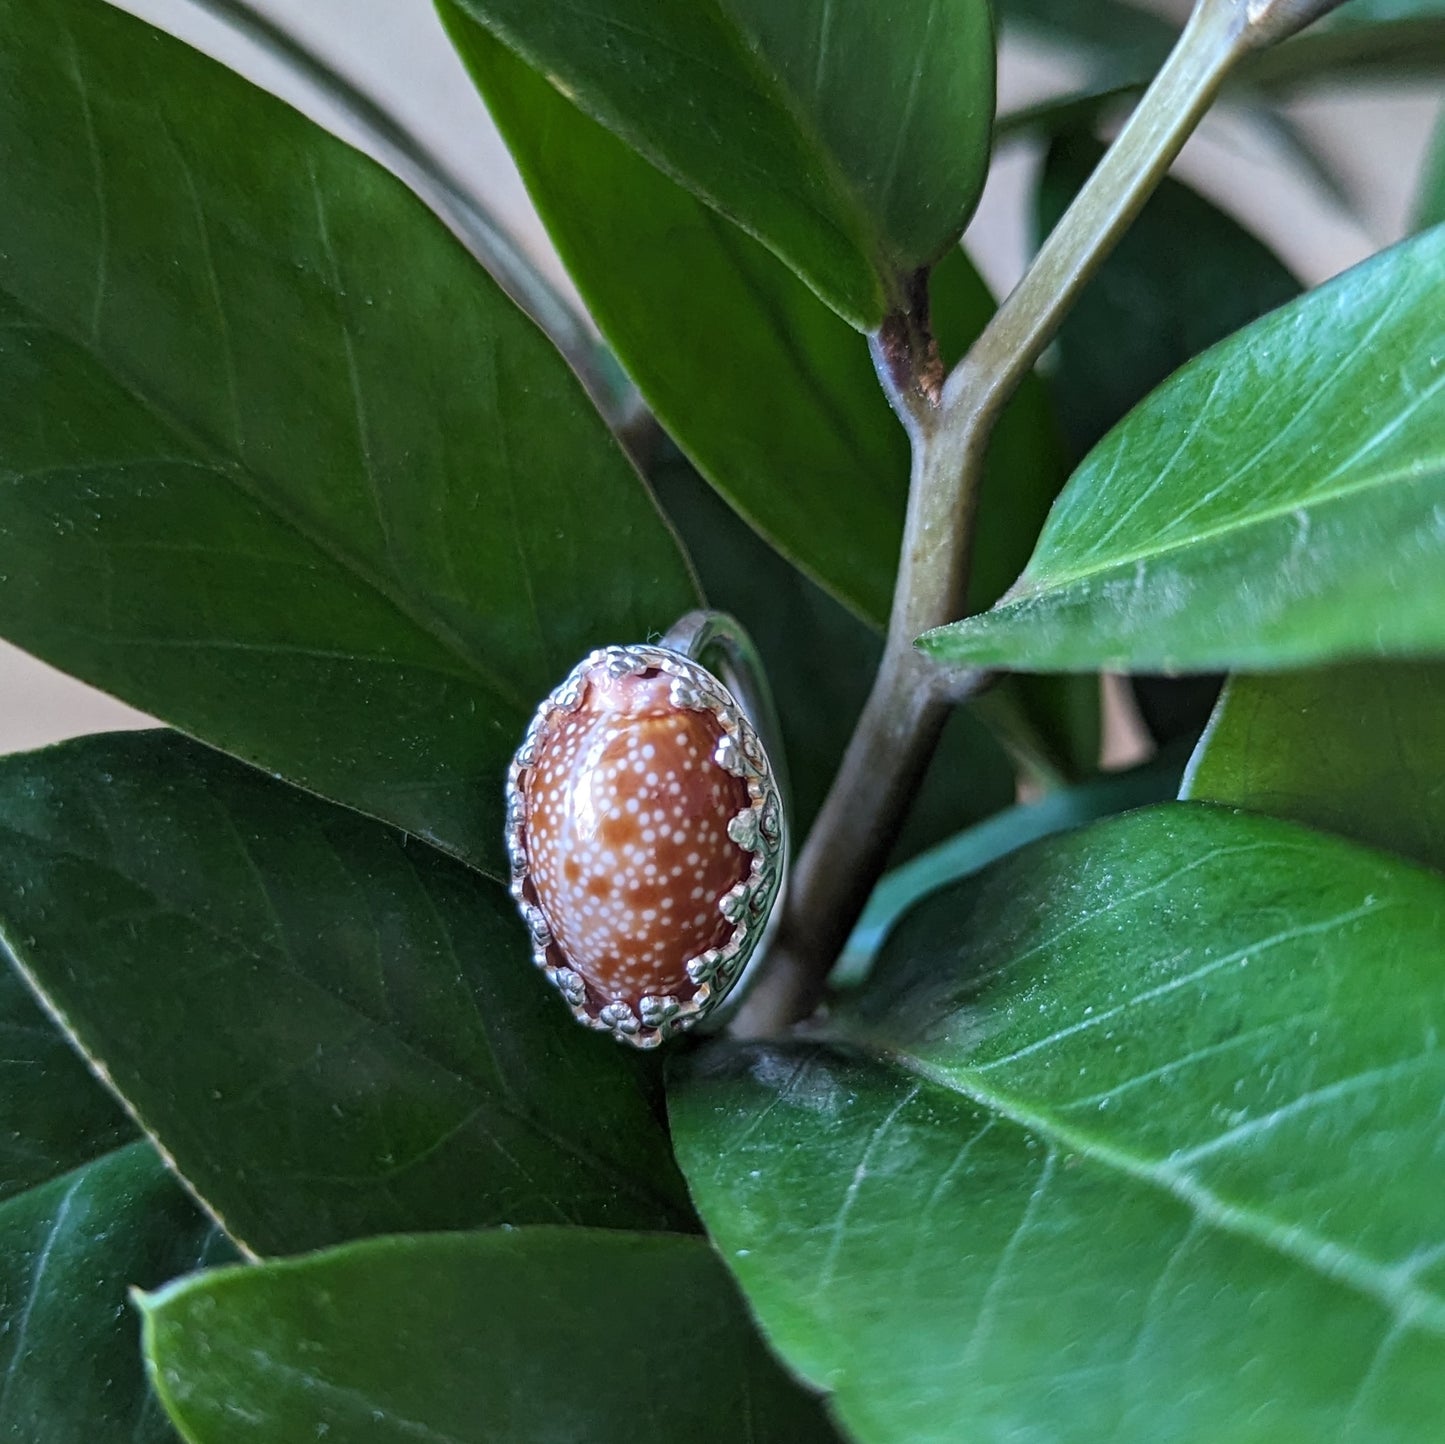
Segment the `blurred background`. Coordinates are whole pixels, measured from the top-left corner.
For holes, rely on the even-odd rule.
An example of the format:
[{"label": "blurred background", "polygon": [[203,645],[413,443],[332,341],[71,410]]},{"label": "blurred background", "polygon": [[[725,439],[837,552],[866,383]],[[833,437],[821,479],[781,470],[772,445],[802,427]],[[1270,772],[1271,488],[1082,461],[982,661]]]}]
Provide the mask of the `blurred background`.
[{"label": "blurred background", "polygon": [[[1324,88],[1285,106],[1286,117],[1335,178],[1334,186],[1303,171],[1278,134],[1233,114],[1211,119],[1190,144],[1176,168],[1179,174],[1267,241],[1306,284],[1317,284],[1403,236],[1418,176],[1442,104],[1438,86],[1377,85]],[[256,0],[253,7],[300,38],[387,110],[452,172],[565,289],[567,284],[504,149],[426,0],[308,0],[304,7],[281,0]],[[23,750],[86,732],[147,725],[149,719],[0,642],[0,751]],[[1018,142],[1004,148],[965,243],[997,294],[1007,290],[1019,276],[1031,248],[1030,195],[1040,155],[1034,144]],[[270,57],[189,0],[126,0],[124,7],[207,51],[350,140],[366,144],[336,113]],[[1000,110],[1004,114],[1066,90],[1083,77],[1083,59],[1041,41],[1037,34],[1006,34],[1000,58]],[[1188,12],[1188,0],[1155,0],[1148,7],[1176,19]],[[1127,719],[1115,722],[1113,746],[1120,761],[1129,751]]]}]

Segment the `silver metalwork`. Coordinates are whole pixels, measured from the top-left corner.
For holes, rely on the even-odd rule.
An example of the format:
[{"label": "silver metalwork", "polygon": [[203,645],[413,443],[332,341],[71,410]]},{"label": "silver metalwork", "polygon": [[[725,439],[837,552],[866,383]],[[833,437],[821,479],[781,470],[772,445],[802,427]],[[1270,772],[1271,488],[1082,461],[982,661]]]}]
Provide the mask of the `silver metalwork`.
[{"label": "silver metalwork", "polygon": [[[717,1022],[735,1007],[767,951],[786,877],[788,842],[782,757],[776,715],[758,654],[742,626],[724,613],[698,610],[683,616],[658,643],[604,647],[587,655],[540,704],[512,761],[507,780],[506,840],[511,872],[511,891],[530,933],[534,961],[562,995],[577,1021],[639,1048],[650,1048],[686,1030]],[[656,671],[671,677],[669,700],[679,709],[708,711],[722,732],[714,753],[714,763],[746,782],[749,803],[728,822],[728,837],[752,857],[748,876],[720,898],[717,907],[733,927],[727,942],[687,961],[686,972],[694,987],[687,996],[643,996],[636,1012],[625,1002],[593,1003],[584,979],[567,964],[530,884],[526,841],[525,778],[557,718],[575,712],[584,700],[588,676],[601,667],[618,677]]]}]

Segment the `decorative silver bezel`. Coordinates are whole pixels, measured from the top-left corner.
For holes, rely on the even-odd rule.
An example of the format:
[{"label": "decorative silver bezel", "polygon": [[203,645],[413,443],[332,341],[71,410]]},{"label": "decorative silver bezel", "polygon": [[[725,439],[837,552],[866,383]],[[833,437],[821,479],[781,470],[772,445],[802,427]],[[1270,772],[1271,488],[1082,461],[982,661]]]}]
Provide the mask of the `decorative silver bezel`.
[{"label": "decorative silver bezel", "polygon": [[[755,727],[727,687],[705,667],[679,652],[650,644],[602,647],[586,656],[540,704],[513,759],[507,778],[506,841],[511,873],[510,890],[532,938],[533,958],[581,1024],[639,1048],[650,1048],[697,1025],[715,1012],[736,986],[768,930],[768,923],[784,879],[787,854],[786,818],[774,771]],[[675,708],[709,712],[722,729],[712,760],[747,784],[749,802],[729,822],[728,835],[752,860],[748,876],[719,899],[718,909],[734,926],[728,942],[688,960],[686,970],[695,987],[690,994],[642,997],[637,1011],[618,1001],[589,1009],[585,980],[567,964],[540,906],[528,894],[529,879],[523,782],[556,718],[577,712],[585,696],[588,676],[600,668],[619,678],[655,670],[671,677],[670,698]]]}]

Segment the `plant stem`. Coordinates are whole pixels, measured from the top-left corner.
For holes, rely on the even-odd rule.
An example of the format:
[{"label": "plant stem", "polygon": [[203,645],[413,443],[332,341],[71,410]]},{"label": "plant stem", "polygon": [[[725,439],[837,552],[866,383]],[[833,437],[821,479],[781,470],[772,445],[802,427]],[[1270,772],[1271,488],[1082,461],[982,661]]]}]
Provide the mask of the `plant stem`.
[{"label": "plant stem", "polygon": [[[916,356],[912,383],[897,355],[896,337],[907,330],[895,323],[885,344],[874,338],[879,375],[913,442],[913,466],[905,535],[883,660],[836,779],[792,872],[773,956],[739,1024],[761,1033],[805,1018],[823,997],[826,976],[883,868],[959,687],[956,675],[946,693],[934,668],[913,647],[917,636],[960,615],[970,564],[978,486],[993,426],[1006,402],[1037,361],[1081,291],[1151,195],[1239,59],[1258,43],[1262,24],[1281,33],[1271,0],[1198,0],[1186,29],[1120,134],[1013,291],[946,382],[931,414],[918,405],[927,356]],[[1307,0],[1318,9],[1332,0]],[[1285,0],[1298,13],[1302,0]]]}]

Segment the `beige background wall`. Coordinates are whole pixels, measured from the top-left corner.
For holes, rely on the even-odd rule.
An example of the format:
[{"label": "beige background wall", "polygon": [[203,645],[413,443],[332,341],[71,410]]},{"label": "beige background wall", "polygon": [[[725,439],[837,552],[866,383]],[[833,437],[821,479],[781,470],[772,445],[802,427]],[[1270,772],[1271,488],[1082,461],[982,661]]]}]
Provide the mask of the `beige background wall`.
[{"label": "beige background wall", "polygon": [[[1403,234],[1419,165],[1440,103],[1436,94],[1355,92],[1324,96],[1294,106],[1292,114],[1344,177],[1352,203],[1349,209],[1287,168],[1258,135],[1224,121],[1209,124],[1181,158],[1180,172],[1258,231],[1310,283],[1325,279]],[[329,55],[370,93],[384,101],[564,281],[502,146],[449,48],[426,0],[265,0],[257,5]],[[0,752],[25,749],[79,733],[146,724],[142,716],[0,642]],[[1027,250],[1026,201],[1036,158],[1017,148],[998,165],[967,241],[996,291],[1010,286],[1022,267]],[[183,0],[126,0],[125,6],[200,46],[345,133],[326,110],[315,110],[265,58]],[[1000,65],[1001,104],[1006,110],[1059,89],[1070,75],[1066,60],[1040,52],[1006,46]],[[1156,0],[1157,9],[1187,10],[1184,0]]]}]

